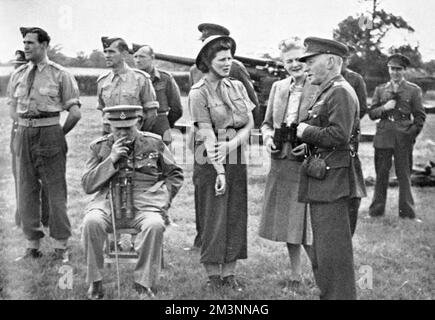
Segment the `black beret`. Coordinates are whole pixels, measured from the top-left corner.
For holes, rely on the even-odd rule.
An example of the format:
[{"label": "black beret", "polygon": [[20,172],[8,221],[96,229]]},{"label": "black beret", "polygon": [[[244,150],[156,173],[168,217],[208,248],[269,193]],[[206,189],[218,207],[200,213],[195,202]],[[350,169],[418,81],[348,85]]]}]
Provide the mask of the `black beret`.
[{"label": "black beret", "polygon": [[137,43],[132,43],[132,52],[130,53],[136,53],[140,48],[144,46],[145,45],[135,44]]},{"label": "black beret", "polygon": [[105,49],[109,47],[112,43],[118,40],[124,41],[125,42],[122,38],[116,37],[112,38],[106,37],[101,37],[102,45],[103,45],[103,49]]},{"label": "black beret", "polygon": [[45,41],[50,42],[50,37],[47,32],[43,29],[39,27],[20,27],[19,29],[23,37],[28,33],[37,33],[39,34],[38,39],[43,39],[41,42]]},{"label": "black beret", "polygon": [[304,62],[310,57],[321,54],[331,54],[339,56],[343,58],[348,54],[348,49],[346,45],[340,42],[333,40],[314,37],[309,37],[304,40],[305,51],[298,61]]},{"label": "black beret", "polygon": [[390,66],[397,66],[405,68],[409,67],[411,63],[408,57],[405,56],[401,54],[396,53],[388,57],[387,61],[387,65]]},{"label": "black beret", "polygon": [[209,23],[203,23],[198,25],[198,30],[203,33],[207,33],[207,37],[213,35],[223,35],[228,36],[230,35],[230,31],[226,28],[223,26],[217,24]]},{"label": "black beret", "polygon": [[20,50],[16,50],[15,53],[15,60],[12,60],[11,63],[16,64],[25,64],[29,61],[26,60],[24,51]]}]

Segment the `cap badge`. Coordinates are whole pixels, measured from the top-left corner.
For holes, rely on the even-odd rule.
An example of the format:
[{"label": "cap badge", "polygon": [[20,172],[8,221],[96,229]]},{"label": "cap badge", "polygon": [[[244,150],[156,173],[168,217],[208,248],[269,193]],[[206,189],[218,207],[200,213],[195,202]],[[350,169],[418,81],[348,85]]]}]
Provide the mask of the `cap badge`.
[{"label": "cap badge", "polygon": [[125,118],[126,120],[126,114],[123,112],[121,112],[120,117],[120,119],[124,120]]}]

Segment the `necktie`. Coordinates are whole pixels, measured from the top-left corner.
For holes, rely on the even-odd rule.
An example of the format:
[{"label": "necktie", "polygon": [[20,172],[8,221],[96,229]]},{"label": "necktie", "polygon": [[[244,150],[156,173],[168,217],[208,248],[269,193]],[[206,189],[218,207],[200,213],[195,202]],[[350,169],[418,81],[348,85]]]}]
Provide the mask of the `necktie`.
[{"label": "necktie", "polygon": [[29,96],[34,82],[36,70],[37,69],[37,65],[35,64],[29,73],[27,80],[27,85],[28,93],[27,95]]}]

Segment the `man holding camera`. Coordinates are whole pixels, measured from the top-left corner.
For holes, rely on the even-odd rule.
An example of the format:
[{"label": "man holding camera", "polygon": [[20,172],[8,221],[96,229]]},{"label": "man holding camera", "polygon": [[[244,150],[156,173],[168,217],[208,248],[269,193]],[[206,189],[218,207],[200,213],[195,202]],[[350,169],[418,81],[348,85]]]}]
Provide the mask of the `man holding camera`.
[{"label": "man holding camera", "polygon": [[374,139],[376,180],[375,189],[369,211],[371,217],[384,216],[390,168],[392,164],[392,157],[394,156],[396,173],[399,183],[399,217],[413,219],[418,222],[422,221],[416,217],[414,209],[414,202],[411,191],[411,176],[412,151],[416,137],[422,130],[426,116],[422,103],[422,91],[417,85],[405,80],[404,76],[406,68],[410,65],[410,61],[406,56],[399,54],[393,54],[388,58],[387,63],[391,81],[376,87],[373,98],[371,107],[368,114],[372,120],[380,119]]},{"label": "man holding camera", "polygon": [[87,163],[87,169],[82,178],[82,186],[87,194],[97,193],[87,208],[84,221],[83,238],[87,268],[87,281],[90,285],[88,299],[99,299],[103,298],[102,276],[101,271],[104,262],[103,247],[108,232],[112,227],[112,215],[116,216],[116,226],[140,229],[133,247],[139,256],[134,273],[134,288],[140,293],[153,298],[161,266],[163,233],[168,222],[167,212],[173,199],[182,185],[183,179],[182,169],[178,166],[160,136],[152,133],[138,131],[136,125],[142,106],[109,106],[103,110],[111,126],[112,133],[99,138],[90,145],[91,155]]}]

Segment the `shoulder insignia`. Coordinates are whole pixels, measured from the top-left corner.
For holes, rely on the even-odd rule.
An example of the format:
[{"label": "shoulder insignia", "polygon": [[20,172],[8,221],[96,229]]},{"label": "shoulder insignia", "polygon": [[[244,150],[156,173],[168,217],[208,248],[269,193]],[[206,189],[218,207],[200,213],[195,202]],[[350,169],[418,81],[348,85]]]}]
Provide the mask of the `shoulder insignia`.
[{"label": "shoulder insignia", "polygon": [[111,133],[98,138],[91,142],[91,146],[96,145],[105,141],[108,141],[112,135]]},{"label": "shoulder insignia", "polygon": [[47,64],[57,69],[62,71],[66,71],[66,68],[61,65],[50,60],[49,60]]},{"label": "shoulder insignia", "polygon": [[200,79],[200,80],[191,86],[191,89],[197,89],[203,86],[204,85],[205,85],[204,79]]},{"label": "shoulder insignia", "polygon": [[420,88],[420,86],[419,86],[415,83],[408,81],[406,81],[407,84],[411,86],[416,88]]},{"label": "shoulder insignia", "polygon": [[170,72],[166,71],[167,70],[158,69],[158,71],[162,74],[169,76],[172,76]]},{"label": "shoulder insignia", "polygon": [[107,73],[104,73],[100,75],[97,79],[97,82],[101,81],[101,80],[109,75],[112,71],[108,71]]},{"label": "shoulder insignia", "polygon": [[12,74],[16,74],[26,69],[28,65],[28,63],[26,64],[24,64],[19,67],[18,68],[14,70]]},{"label": "shoulder insignia", "polygon": [[145,137],[150,137],[160,140],[162,140],[162,137],[160,135],[145,131],[141,131],[142,135]]},{"label": "shoulder insignia", "polygon": [[131,69],[137,73],[141,74],[142,75],[149,79],[151,78],[149,74],[147,72],[134,68]]}]

